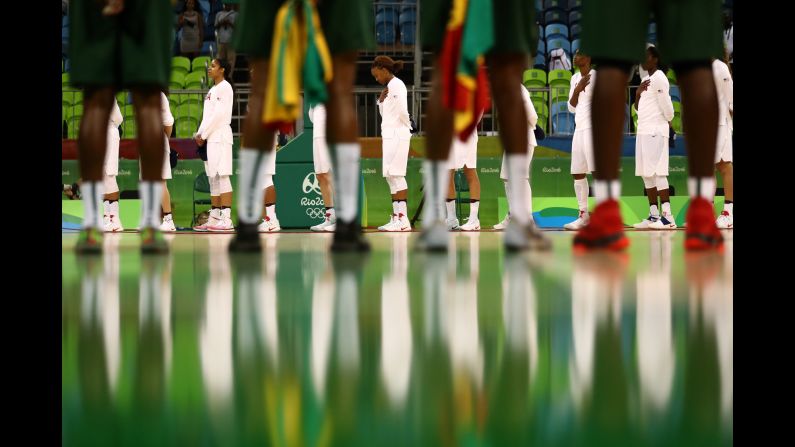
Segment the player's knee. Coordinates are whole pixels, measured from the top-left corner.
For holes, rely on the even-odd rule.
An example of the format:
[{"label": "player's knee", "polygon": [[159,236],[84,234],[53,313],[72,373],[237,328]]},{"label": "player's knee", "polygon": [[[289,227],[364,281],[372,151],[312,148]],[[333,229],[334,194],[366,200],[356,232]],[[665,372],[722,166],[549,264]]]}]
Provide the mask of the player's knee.
[{"label": "player's knee", "polygon": [[669,189],[669,183],[667,179],[667,176],[655,176],[656,180],[656,187],[658,191],[665,190]]},{"label": "player's knee", "polygon": [[220,194],[220,186],[219,182],[220,180],[218,176],[214,176],[210,177],[210,192],[211,196],[219,196]]},{"label": "player's knee", "polygon": [[264,176],[263,189],[266,189],[274,185],[273,180],[273,175],[269,174],[268,174]]},{"label": "player's knee", "polygon": [[402,191],[407,189],[407,183],[404,176],[392,176],[393,180],[393,183],[395,190],[393,194],[399,191]]},{"label": "player's knee", "polygon": [[649,189],[657,187],[656,186],[655,176],[648,176],[650,177],[643,176],[645,177],[642,177],[644,184],[645,189]]},{"label": "player's knee", "polygon": [[218,181],[219,191],[221,194],[230,193],[233,191],[232,186],[230,179],[230,177],[225,175],[226,176],[220,176]]}]

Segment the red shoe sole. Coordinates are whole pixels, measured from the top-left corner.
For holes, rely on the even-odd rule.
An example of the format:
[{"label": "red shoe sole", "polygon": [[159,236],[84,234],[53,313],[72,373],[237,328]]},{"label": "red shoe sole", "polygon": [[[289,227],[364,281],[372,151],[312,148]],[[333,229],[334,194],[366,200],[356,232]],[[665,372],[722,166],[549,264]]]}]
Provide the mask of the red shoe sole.
[{"label": "red shoe sole", "polygon": [[[605,242],[597,241],[589,243],[575,240],[573,246],[575,251],[603,250],[616,251],[621,251],[627,248],[630,244],[629,240],[622,231],[616,239]],[[603,240],[607,238],[602,238]]]}]

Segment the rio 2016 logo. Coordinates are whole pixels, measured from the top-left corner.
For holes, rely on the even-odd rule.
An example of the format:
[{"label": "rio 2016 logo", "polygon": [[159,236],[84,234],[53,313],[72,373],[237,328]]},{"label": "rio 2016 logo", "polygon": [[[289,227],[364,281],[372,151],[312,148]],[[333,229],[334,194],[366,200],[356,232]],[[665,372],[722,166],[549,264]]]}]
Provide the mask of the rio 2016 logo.
[{"label": "rio 2016 logo", "polygon": [[302,185],[303,192],[306,194],[310,192],[314,192],[316,194],[321,194],[319,183],[316,176],[314,172],[310,172],[304,179]]}]

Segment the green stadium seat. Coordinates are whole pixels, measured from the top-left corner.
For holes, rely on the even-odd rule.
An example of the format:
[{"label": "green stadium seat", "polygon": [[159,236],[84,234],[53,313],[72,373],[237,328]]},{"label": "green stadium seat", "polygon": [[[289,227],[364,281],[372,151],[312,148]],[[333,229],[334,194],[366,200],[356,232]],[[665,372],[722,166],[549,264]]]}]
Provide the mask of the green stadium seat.
[{"label": "green stadium seat", "polygon": [[539,117],[542,115],[549,116],[549,110],[548,106],[546,102],[539,98],[532,98],[533,105]]},{"label": "green stadium seat", "polygon": [[668,79],[670,84],[675,85],[677,84],[677,81],[675,73],[672,69],[669,69],[666,75]]},{"label": "green stadium seat", "polygon": [[82,117],[83,113],[83,104],[76,104],[74,105],[64,105],[64,112],[63,118],[68,122],[70,118],[75,117]]},{"label": "green stadium seat", "polygon": [[172,72],[179,72],[184,75],[191,71],[191,64],[190,60],[186,57],[181,56],[177,56],[172,58]]},{"label": "green stadium seat", "polygon": [[71,89],[66,91],[62,90],[62,104],[65,106],[69,106],[77,104],[83,104],[83,92],[78,90],[73,90]]},{"label": "green stadium seat", "polygon": [[68,138],[71,139],[77,139],[79,131],[79,127],[82,116],[71,116],[68,120],[67,118]]},{"label": "green stadium seat", "polygon": [[676,133],[681,135],[683,132],[681,117],[682,116],[675,116],[672,121],[672,125]]},{"label": "green stadium seat", "polygon": [[550,70],[548,77],[548,82],[551,87],[564,87],[569,88],[572,76],[571,72],[567,70],[560,70]]},{"label": "green stadium seat", "polygon": [[194,58],[191,64],[191,72],[197,72],[197,71],[201,72],[206,73],[205,62],[208,67],[211,63],[211,58],[206,56],[199,56]]},{"label": "green stadium seat", "polygon": [[547,92],[539,91],[530,91],[529,94],[530,92],[531,99],[539,99],[545,102],[546,103],[548,99],[548,94]]},{"label": "green stadium seat", "polygon": [[568,97],[570,89],[569,84],[564,87],[563,86],[553,87],[551,89],[552,102],[553,104],[560,101],[568,102]]},{"label": "green stadium seat", "polygon": [[180,116],[175,118],[175,122],[174,131],[177,138],[192,138],[195,132],[198,130],[200,122],[194,117],[188,116]]},{"label": "green stadium seat", "polygon": [[674,115],[677,116],[681,117],[682,107],[681,103],[676,101],[672,101],[674,111]]},{"label": "green stadium seat", "polygon": [[185,88],[185,74],[179,71],[172,71],[171,76],[170,85],[169,83],[169,88],[173,90],[179,90]]},{"label": "green stadium seat", "polygon": [[126,91],[121,91],[116,94],[116,99],[120,107],[122,107],[127,104],[128,95],[128,91],[124,90]]},{"label": "green stadium seat", "polygon": [[64,72],[63,74],[62,72],[62,87],[70,85],[69,84],[69,78],[70,80],[69,74],[68,72]]},{"label": "green stadium seat", "polygon": [[[200,123],[202,117],[203,107],[196,104],[188,103],[186,104],[181,104],[177,107],[176,112],[175,118],[190,117]],[[198,129],[198,125],[194,130],[194,131]]]},{"label": "green stadium seat", "polygon": [[202,84],[206,84],[206,73],[201,71],[196,71],[188,74],[185,78],[184,84],[186,89],[202,89],[206,87],[206,86]]},{"label": "green stadium seat", "polygon": [[547,84],[547,74],[543,70],[537,69],[529,69],[524,72],[523,77],[523,84],[528,88],[545,87]]}]

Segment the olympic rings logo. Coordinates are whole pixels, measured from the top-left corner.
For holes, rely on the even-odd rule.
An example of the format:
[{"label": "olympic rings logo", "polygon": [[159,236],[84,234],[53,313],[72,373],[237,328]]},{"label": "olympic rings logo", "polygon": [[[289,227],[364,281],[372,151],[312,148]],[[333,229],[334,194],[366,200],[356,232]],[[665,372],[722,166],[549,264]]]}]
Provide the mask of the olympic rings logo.
[{"label": "olympic rings logo", "polygon": [[320,219],[325,217],[325,209],[321,208],[307,208],[306,210],[306,214],[312,219]]}]

